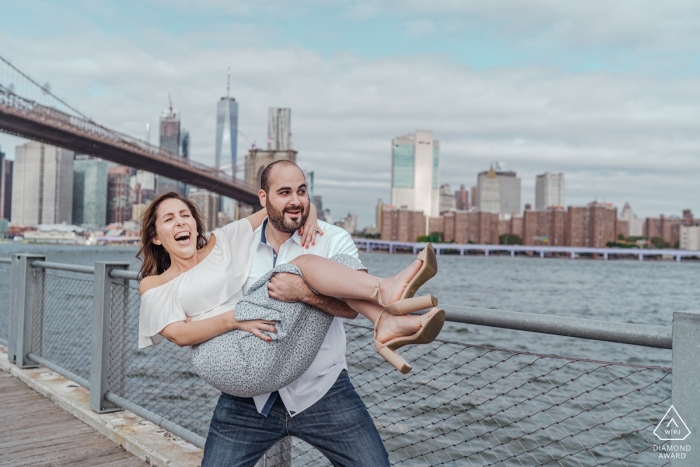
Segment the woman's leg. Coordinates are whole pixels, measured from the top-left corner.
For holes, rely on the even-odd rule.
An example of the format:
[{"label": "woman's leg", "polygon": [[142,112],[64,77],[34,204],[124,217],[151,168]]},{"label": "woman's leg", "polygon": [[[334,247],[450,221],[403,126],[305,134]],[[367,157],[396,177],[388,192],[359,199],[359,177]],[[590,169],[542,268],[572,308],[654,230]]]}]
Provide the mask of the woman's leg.
[{"label": "woman's leg", "polygon": [[[300,268],[306,281],[314,290],[324,295],[338,298],[351,299],[371,300],[376,303],[380,297],[386,306],[400,299],[404,290],[411,279],[421,269],[422,261],[417,259],[405,269],[394,276],[389,278],[382,278],[368,274],[364,272],[351,269],[331,260],[314,255],[301,255],[291,262]],[[374,293],[379,283],[379,294]]]}]

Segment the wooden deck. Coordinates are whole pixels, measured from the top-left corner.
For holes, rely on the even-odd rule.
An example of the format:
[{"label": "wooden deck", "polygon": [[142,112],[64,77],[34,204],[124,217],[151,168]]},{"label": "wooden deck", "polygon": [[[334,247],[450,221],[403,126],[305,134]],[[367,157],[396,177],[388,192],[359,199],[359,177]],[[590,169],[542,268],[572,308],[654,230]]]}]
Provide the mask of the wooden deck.
[{"label": "wooden deck", "polygon": [[93,467],[97,466],[120,467],[139,467],[148,465],[132,455],[87,425],[42,396],[6,372],[0,370],[0,466],[49,466],[60,465]]}]

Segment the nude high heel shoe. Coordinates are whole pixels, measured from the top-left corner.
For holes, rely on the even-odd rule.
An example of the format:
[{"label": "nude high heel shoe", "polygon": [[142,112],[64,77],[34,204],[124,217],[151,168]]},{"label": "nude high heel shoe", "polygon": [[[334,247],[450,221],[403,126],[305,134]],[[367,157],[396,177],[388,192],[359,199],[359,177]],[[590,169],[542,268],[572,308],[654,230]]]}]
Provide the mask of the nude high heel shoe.
[{"label": "nude high heel shoe", "polygon": [[422,266],[409,282],[404,290],[400,299],[387,306],[383,303],[379,289],[382,279],[377,282],[374,293],[372,294],[371,298],[377,297],[377,301],[385,310],[394,315],[403,315],[427,308],[438,306],[438,301],[437,297],[430,295],[418,297],[413,296],[423,284],[436,275],[438,268],[436,255],[431,243],[427,243],[425,249],[418,254],[417,258],[423,262]]},{"label": "nude high heel shoe", "polygon": [[412,367],[394,350],[407,345],[432,343],[439,334],[445,322],[445,312],[441,309],[434,309],[424,315],[415,317],[420,320],[421,326],[418,332],[410,336],[399,337],[382,344],[377,339],[377,333],[383,312],[377,321],[374,332],[374,343],[376,351],[388,362],[403,374],[410,372]]}]

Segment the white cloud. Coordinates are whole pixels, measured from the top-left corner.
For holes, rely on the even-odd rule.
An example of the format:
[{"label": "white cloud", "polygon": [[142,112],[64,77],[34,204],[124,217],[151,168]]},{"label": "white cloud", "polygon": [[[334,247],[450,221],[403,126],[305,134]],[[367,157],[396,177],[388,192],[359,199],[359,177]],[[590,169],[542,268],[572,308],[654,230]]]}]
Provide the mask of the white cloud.
[{"label": "white cloud", "polygon": [[[549,68],[501,68],[478,72],[440,57],[418,56],[365,59],[348,52],[328,58],[296,46],[271,48],[236,31],[230,46],[200,45],[217,31],[174,37],[152,29],[131,40],[109,36],[75,18],[69,23],[75,32],[63,31],[60,39],[20,39],[0,32],[0,42],[17,65],[42,82],[51,81],[54,90],[75,106],[109,127],[143,138],[147,121],[151,123],[152,142],[157,140],[157,117],[166,106],[169,92],[191,136],[195,160],[213,161],[216,103],[225,91],[226,66],[232,65],[232,95],[240,102],[240,131],[263,146],[266,135],[266,115],[268,106],[292,107],[293,137],[302,164],[316,172],[317,190],[337,218],[349,211],[358,212],[360,226],[373,223],[376,198],[389,196],[391,138],[418,129],[432,129],[441,143],[441,181],[457,186],[475,184],[476,174],[495,160],[503,160],[523,178],[523,202],[533,202],[534,175],[546,171],[564,171],[567,175],[567,202],[580,204],[596,198],[615,202],[619,207],[627,200],[642,215],[677,214],[686,206],[700,212],[699,189],[693,178],[700,168],[700,136],[695,127],[700,118],[700,85],[698,77],[666,78],[601,72],[572,74]],[[521,20],[534,30],[538,24],[566,23],[566,12],[543,0],[524,13]],[[485,2],[437,2],[435,10],[488,18],[498,13]],[[240,162],[249,144],[243,136],[239,140]],[[6,150],[17,141],[1,135],[0,143]],[[516,1],[508,21],[515,21],[520,11]],[[599,22],[614,21],[599,13]],[[588,27],[612,28],[603,24]]]}]

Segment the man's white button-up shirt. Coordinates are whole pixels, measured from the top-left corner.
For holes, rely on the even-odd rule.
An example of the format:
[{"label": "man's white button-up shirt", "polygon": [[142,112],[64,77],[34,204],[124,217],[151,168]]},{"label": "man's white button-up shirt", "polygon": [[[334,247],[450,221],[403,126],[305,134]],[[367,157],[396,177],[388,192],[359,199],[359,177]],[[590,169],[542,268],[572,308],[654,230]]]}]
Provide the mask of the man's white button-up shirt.
[{"label": "man's white button-up shirt", "polygon": [[[293,416],[308,408],[322,398],[335,382],[341,371],[347,368],[345,358],[346,338],[342,319],[335,317],[332,322],[316,357],[309,368],[297,380],[278,391],[289,414]],[[295,258],[303,254],[314,254],[322,257],[329,258],[337,254],[346,254],[359,259],[358,251],[350,235],[343,229],[321,221],[317,222],[325,234],[316,236],[315,245],[307,249],[301,246],[301,238],[297,231],[275,252],[266,240],[267,218],[261,225],[255,232],[252,245],[252,264],[249,276],[243,290],[245,292],[261,277],[276,265],[290,262]],[[261,413],[270,394],[264,394],[254,397],[257,411]]]}]

